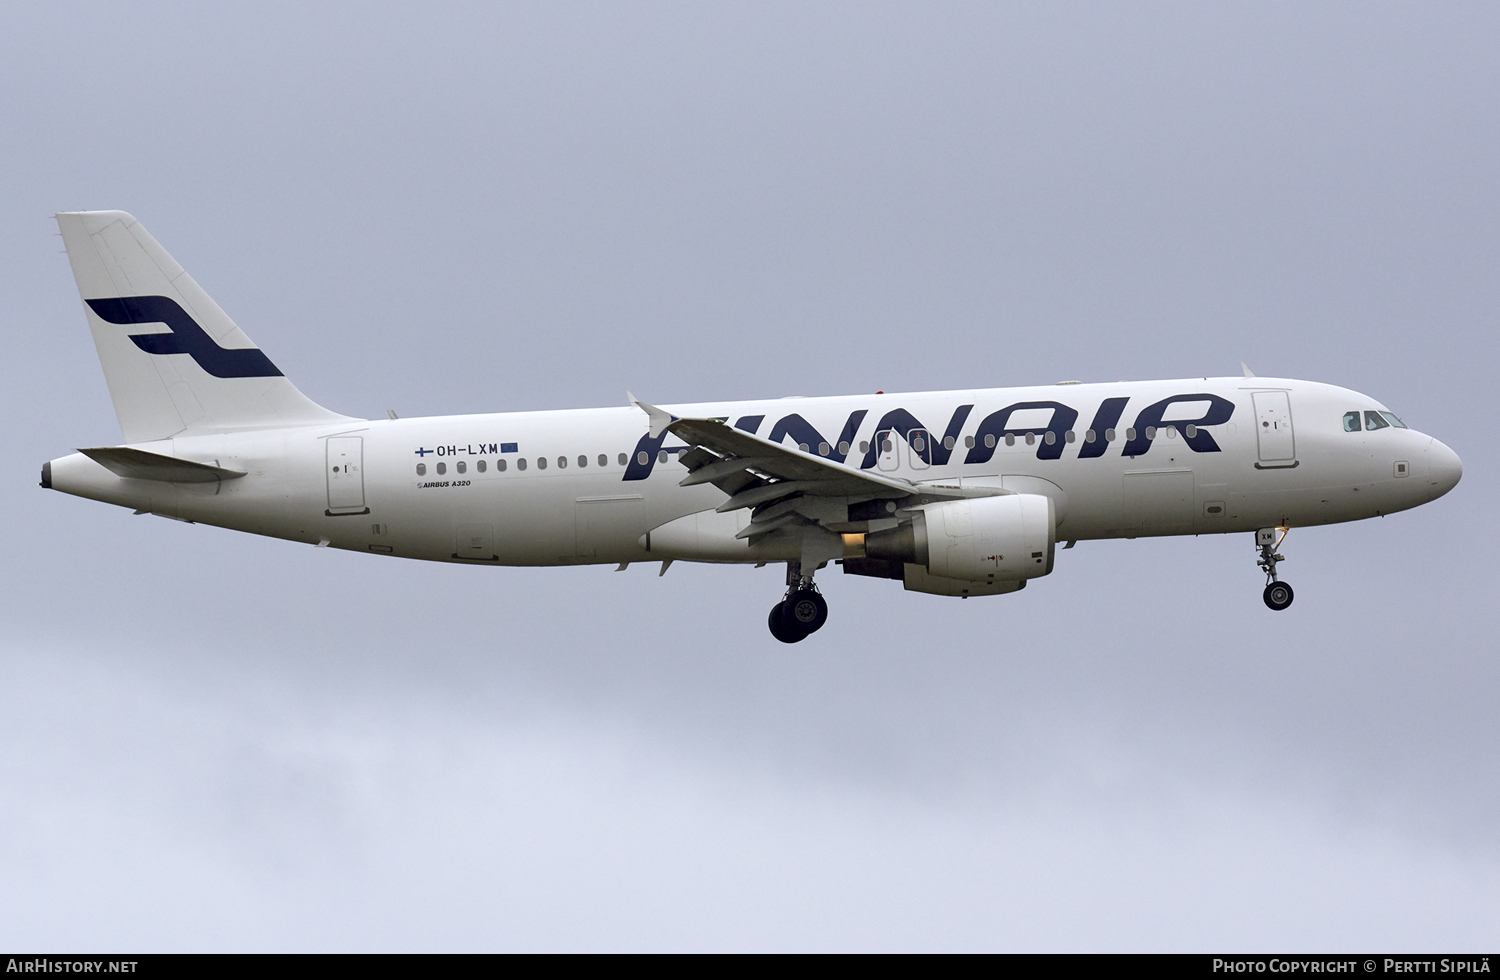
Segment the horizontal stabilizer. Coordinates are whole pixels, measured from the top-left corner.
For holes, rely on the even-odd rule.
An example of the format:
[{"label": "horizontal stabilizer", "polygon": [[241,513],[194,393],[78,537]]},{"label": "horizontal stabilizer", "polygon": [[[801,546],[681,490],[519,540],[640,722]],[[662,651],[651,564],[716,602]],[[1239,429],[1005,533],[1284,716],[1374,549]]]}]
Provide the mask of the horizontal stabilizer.
[{"label": "horizontal stabilizer", "polygon": [[208,483],[242,477],[247,473],[126,447],[81,448],[78,451],[121,477],[162,482],[187,483]]}]

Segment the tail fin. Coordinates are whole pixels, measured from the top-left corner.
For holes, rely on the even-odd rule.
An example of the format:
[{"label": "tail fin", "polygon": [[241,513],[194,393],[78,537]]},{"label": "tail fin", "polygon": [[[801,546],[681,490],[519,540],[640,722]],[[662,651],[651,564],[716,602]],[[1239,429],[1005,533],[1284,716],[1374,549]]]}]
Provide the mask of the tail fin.
[{"label": "tail fin", "polygon": [[318,406],[302,394],[132,216],[120,210],[56,214],[56,216],[126,443],[148,442],[183,434],[207,434],[250,429],[337,422],[347,418]]}]

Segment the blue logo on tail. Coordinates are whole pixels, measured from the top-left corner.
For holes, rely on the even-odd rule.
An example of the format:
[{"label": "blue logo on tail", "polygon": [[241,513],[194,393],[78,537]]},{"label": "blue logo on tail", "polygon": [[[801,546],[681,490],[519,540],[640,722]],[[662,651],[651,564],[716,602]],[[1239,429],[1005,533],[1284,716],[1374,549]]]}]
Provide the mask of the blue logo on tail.
[{"label": "blue logo on tail", "polygon": [[226,349],[219,346],[180,305],[167,296],[141,296],[85,300],[95,313],[107,322],[124,325],[155,323],[166,323],[171,333],[129,335],[142,351],[155,355],[187,354],[210,375],[220,378],[278,377],[283,375],[260,349]]}]

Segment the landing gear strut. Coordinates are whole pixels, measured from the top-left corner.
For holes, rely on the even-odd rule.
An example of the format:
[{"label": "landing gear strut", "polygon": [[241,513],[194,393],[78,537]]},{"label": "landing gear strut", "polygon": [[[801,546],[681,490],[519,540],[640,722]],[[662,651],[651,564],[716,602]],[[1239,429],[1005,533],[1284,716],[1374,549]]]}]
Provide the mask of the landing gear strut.
[{"label": "landing gear strut", "polygon": [[[1276,569],[1278,563],[1286,559],[1276,551],[1290,529],[1280,529],[1272,527],[1259,529],[1256,533],[1256,543],[1261,555],[1258,564],[1267,574],[1267,584],[1263,593],[1264,602],[1270,609],[1278,611],[1288,608],[1293,603],[1294,591],[1290,585],[1279,580]],[[1279,529],[1281,533],[1279,539],[1277,533]]]},{"label": "landing gear strut", "polygon": [[784,643],[794,643],[800,641],[823,626],[826,621],[828,609],[826,602],[814,585],[811,575],[802,576],[800,562],[789,562],[787,573],[787,592],[784,598],[773,607],[768,618],[768,625],[773,637]]}]

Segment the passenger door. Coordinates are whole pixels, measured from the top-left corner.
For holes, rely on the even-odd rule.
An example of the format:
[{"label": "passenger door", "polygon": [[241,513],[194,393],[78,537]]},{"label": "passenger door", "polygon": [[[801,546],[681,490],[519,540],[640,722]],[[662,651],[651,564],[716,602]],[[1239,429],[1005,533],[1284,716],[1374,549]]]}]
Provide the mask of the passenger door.
[{"label": "passenger door", "polygon": [[1259,460],[1264,463],[1282,465],[1293,465],[1295,460],[1294,436],[1289,401],[1289,394],[1285,391],[1259,391],[1252,394],[1256,412]]},{"label": "passenger door", "polygon": [[369,513],[365,500],[362,453],[363,437],[331,437],[326,440],[327,516],[336,516]]}]

